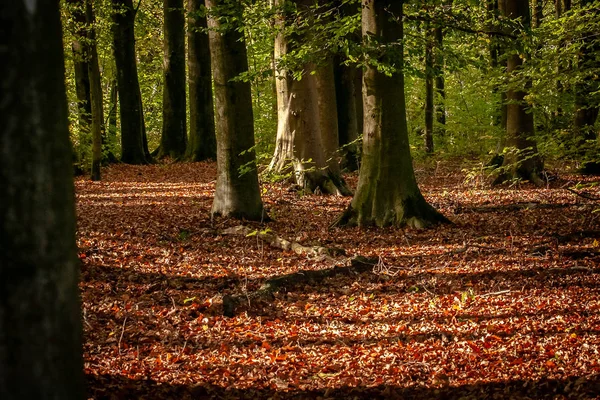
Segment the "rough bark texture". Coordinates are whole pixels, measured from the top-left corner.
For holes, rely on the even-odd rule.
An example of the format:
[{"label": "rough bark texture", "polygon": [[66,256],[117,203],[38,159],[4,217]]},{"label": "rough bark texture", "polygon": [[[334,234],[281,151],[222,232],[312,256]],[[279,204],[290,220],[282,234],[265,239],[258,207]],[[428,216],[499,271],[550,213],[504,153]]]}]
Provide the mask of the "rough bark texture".
[{"label": "rough bark texture", "polygon": [[190,161],[199,161],[216,158],[216,142],[214,116],[214,109],[208,33],[204,31],[207,27],[206,16],[200,14],[200,6],[204,2],[200,0],[188,0],[188,69],[189,103],[190,114],[189,119],[189,141],[186,152],[186,159]]},{"label": "rough bark texture", "polygon": [[[210,15],[208,20],[211,61],[215,91],[217,146],[217,181],[212,210],[213,214],[253,220],[260,220],[264,218],[262,201],[260,197],[254,145],[253,115],[250,82],[231,81],[241,73],[248,70],[247,52],[243,35],[233,26],[223,26],[225,21],[242,20],[243,6],[238,3],[228,3],[227,14]],[[206,5],[210,12],[219,11],[219,6],[224,4],[225,0],[206,0]]]},{"label": "rough bark texture", "polygon": [[[277,88],[278,114],[278,126],[275,152],[269,169],[280,172],[289,170],[291,165],[296,183],[305,190],[349,196],[350,192],[341,176],[337,151],[339,142],[337,120],[337,108],[335,96],[335,85],[332,66],[332,60],[318,68],[314,64],[308,63],[302,67],[301,80],[294,79],[290,71],[278,71]],[[292,42],[299,43],[302,39],[298,33],[292,38],[287,37],[282,33],[278,33],[275,45],[275,54],[276,60],[293,50]],[[294,0],[298,9],[307,17],[313,0]],[[285,15],[278,23],[285,24]],[[280,0],[278,4],[283,4],[285,0]]]},{"label": "rough bark texture", "polygon": [[360,99],[360,107],[362,110],[362,85],[358,84],[361,74],[360,70],[351,66],[346,66],[341,64],[341,60],[337,59],[335,63],[335,78],[338,122],[339,142],[342,157],[341,166],[346,169],[352,171],[358,170],[359,162],[359,145],[357,142],[358,137],[362,134],[359,123],[359,115],[357,98]]},{"label": "rough bark texture", "polygon": [[[407,225],[420,228],[448,220],[425,201],[417,185],[413,169],[408,138],[404,92],[404,77],[402,71],[398,70],[390,76],[378,72],[376,67],[368,66],[363,77],[364,122],[363,155],[357,190],[347,211],[339,219],[337,223],[362,226],[371,225],[383,226],[392,225]],[[363,0],[362,26],[363,38],[390,46],[401,46],[403,36],[402,23],[402,2],[387,0]],[[391,65],[402,65],[402,47],[389,51],[378,59]]]},{"label": "rough bark texture", "polygon": [[74,194],[65,90],[60,18],[58,0],[42,1],[0,1],[0,148],[0,260],[0,398],[4,400],[39,399],[84,399],[80,308],[79,304],[78,273],[79,268],[76,251]]},{"label": "rough bark texture", "polygon": [[[532,137],[535,133],[534,122],[534,117],[524,99],[527,93],[524,89],[508,89],[507,94],[506,146],[510,149],[504,159],[503,166],[505,170],[497,179],[496,183],[515,178],[527,179],[536,184],[541,184],[540,174],[543,169],[543,163],[538,153],[535,141]],[[529,7],[528,1],[516,0],[502,0],[500,9],[504,16],[513,19],[520,18],[526,26],[530,22]],[[523,61],[519,54],[512,54],[508,56],[507,69],[508,74],[515,72],[522,66]]]},{"label": "rough bark texture", "polygon": [[102,147],[102,141],[104,126],[103,97],[96,41],[95,15],[92,6],[92,0],[85,0],[86,12],[86,17],[89,27],[88,31],[89,47],[89,63],[88,63],[90,83],[90,91],[92,118],[91,128],[92,138],[92,153],[91,180],[95,181],[99,181],[101,177]]},{"label": "rough bark texture", "polygon": [[145,133],[142,104],[136,62],[134,29],[135,11],[132,4],[132,0],[112,0],[113,8],[113,41],[119,91],[121,133],[122,161],[131,164],[145,164],[150,161],[145,150]]},{"label": "rough bark texture", "polygon": [[186,151],[187,141],[186,114],[186,102],[185,53],[185,22],[183,0],[163,0],[164,20],[164,52],[163,75],[164,79],[163,92],[163,121],[160,148],[158,155],[159,159],[167,156],[177,160],[182,159]]}]

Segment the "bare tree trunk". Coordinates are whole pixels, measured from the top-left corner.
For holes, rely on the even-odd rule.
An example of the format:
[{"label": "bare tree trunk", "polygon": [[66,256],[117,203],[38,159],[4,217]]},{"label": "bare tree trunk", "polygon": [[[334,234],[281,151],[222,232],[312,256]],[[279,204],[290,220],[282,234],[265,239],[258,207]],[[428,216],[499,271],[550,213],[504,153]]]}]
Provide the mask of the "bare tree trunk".
[{"label": "bare tree trunk", "polygon": [[67,102],[65,94],[61,25],[58,0],[50,1],[0,1],[0,47],[2,54],[0,65],[0,154],[0,185],[2,192],[0,203],[0,397],[4,400],[31,399],[84,399],[81,323],[78,282],[79,268],[75,239],[75,214]]},{"label": "bare tree trunk", "polygon": [[[398,69],[390,76],[379,71],[373,66],[368,66],[365,72],[363,82],[363,94],[365,118],[364,125],[363,154],[357,190],[349,207],[337,220],[337,225],[382,226],[393,225],[397,226],[406,225],[419,229],[448,220],[425,201],[418,187],[414,173],[408,137],[404,91],[404,78],[402,70]],[[387,65],[402,66],[402,41],[403,37],[402,20],[403,1],[385,0],[362,0],[362,27],[363,37],[368,37],[380,47],[385,46],[389,49],[376,56]]]},{"label": "bare tree trunk", "polygon": [[188,0],[188,74],[190,113],[189,141],[186,153],[186,159],[193,161],[199,161],[216,158],[216,142],[214,118],[214,109],[208,33],[203,30],[207,27],[206,15],[201,15],[201,8],[202,0]]},{"label": "bare tree trunk", "polygon": [[425,27],[425,98],[425,130],[424,134],[425,144],[425,151],[430,154],[434,151],[433,131],[434,113],[434,70],[433,47],[433,35],[434,31],[431,29],[430,22],[427,20]]},{"label": "bare tree trunk", "polygon": [[134,25],[136,11],[133,7],[132,0],[112,0],[113,8],[113,32],[114,50],[118,81],[120,110],[122,161],[131,164],[145,164],[149,162],[146,139],[142,104],[136,63]]},{"label": "bare tree trunk", "polygon": [[[259,187],[254,146],[253,114],[250,83],[231,80],[249,69],[243,32],[238,31],[239,26],[231,25],[231,21],[242,22],[243,5],[237,2],[229,3],[223,0],[206,0],[205,4],[209,11],[208,25],[212,68],[215,86],[216,125],[217,139],[217,182],[211,214],[254,220],[261,220],[265,218]],[[221,8],[222,4],[228,4],[228,8]]]},{"label": "bare tree trunk", "polygon": [[92,153],[91,180],[98,182],[101,178],[102,148],[102,140],[104,128],[103,96],[101,82],[96,41],[96,36],[95,17],[92,4],[92,0],[85,0],[86,12],[86,18],[89,26],[88,35],[89,43],[88,45],[90,58],[88,65],[89,71],[92,119],[91,129],[92,135]]},{"label": "bare tree trunk", "polygon": [[435,106],[437,123],[439,124],[439,131],[441,135],[445,135],[446,116],[445,103],[446,97],[445,84],[444,69],[445,65],[444,58],[444,50],[443,45],[444,33],[442,25],[435,28],[435,37],[436,41],[435,52],[435,83],[438,100]]},{"label": "bare tree trunk", "polygon": [[164,30],[164,55],[163,74],[164,78],[163,93],[163,121],[160,148],[158,154],[158,158],[169,157],[179,161],[185,154],[187,143],[186,112],[185,49],[185,24],[183,0],[163,0],[164,22],[163,26]]},{"label": "bare tree trunk", "polygon": [[338,120],[339,143],[342,159],[341,164],[342,168],[352,171],[358,170],[359,162],[359,152],[357,140],[362,133],[359,128],[359,114],[357,108],[357,96],[361,101],[361,109],[362,107],[362,85],[357,85],[357,76],[361,73],[358,69],[351,66],[341,65],[341,60],[337,59],[335,63],[335,78]]},{"label": "bare tree trunk", "polygon": [[[533,135],[535,134],[534,117],[525,100],[526,93],[525,89],[509,89],[507,93],[507,124],[506,128],[507,138],[506,146],[511,150],[506,154],[503,164],[505,172],[500,175],[496,181],[498,183],[514,178],[520,178],[528,180],[538,185],[542,183],[540,177],[543,167]],[[501,10],[505,17],[515,19],[520,18],[526,26],[530,22],[529,7],[528,1],[516,0],[503,0]],[[523,59],[517,54],[508,55],[507,70],[509,76],[519,71],[523,63]]]}]

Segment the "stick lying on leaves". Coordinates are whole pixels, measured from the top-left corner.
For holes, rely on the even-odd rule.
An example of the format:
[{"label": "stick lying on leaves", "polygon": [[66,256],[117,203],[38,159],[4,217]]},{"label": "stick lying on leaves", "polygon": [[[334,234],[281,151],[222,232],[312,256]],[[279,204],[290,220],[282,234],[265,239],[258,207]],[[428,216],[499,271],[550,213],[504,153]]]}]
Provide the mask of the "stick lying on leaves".
[{"label": "stick lying on leaves", "polygon": [[256,234],[260,238],[272,246],[284,250],[291,250],[298,254],[304,254],[325,257],[339,263],[348,264],[344,266],[335,265],[331,268],[316,270],[302,270],[295,273],[278,276],[269,279],[256,291],[232,295],[223,296],[223,315],[230,317],[235,316],[240,305],[256,300],[272,300],[275,292],[292,287],[296,285],[311,282],[319,282],[328,277],[345,274],[357,274],[370,271],[378,265],[379,259],[357,256],[350,259],[343,259],[337,260],[332,257],[343,255],[343,250],[326,248],[318,246],[307,247],[295,242],[290,242],[270,232],[257,232],[245,226],[239,226],[223,231],[223,234],[234,234],[247,236]]}]

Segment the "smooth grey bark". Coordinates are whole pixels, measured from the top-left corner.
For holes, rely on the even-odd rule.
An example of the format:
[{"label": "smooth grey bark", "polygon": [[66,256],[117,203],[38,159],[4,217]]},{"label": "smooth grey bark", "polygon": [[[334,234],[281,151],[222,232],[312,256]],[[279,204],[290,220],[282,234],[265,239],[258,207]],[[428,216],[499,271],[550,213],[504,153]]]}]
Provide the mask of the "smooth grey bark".
[{"label": "smooth grey bark", "polygon": [[187,144],[186,109],[186,102],[185,51],[185,22],[183,0],[163,0],[164,22],[163,26],[164,38],[163,44],[164,50],[163,76],[164,80],[163,89],[163,114],[161,142],[158,154],[158,158],[170,157],[176,160],[182,159],[185,153]]},{"label": "smooth grey bark", "polygon": [[40,1],[0,1],[0,131],[0,243],[0,399],[5,400],[38,399],[84,399],[81,321],[78,281],[79,268],[75,239],[75,213],[68,117],[64,80],[63,48],[58,0]]},{"label": "smooth grey bark", "polygon": [[88,71],[90,86],[90,94],[92,118],[91,122],[92,144],[92,153],[91,180],[98,182],[101,178],[102,148],[102,142],[104,126],[103,97],[96,41],[96,36],[95,17],[92,4],[92,0],[85,0],[86,14],[86,18],[88,25],[88,41],[89,56]]},{"label": "smooth grey bark", "polygon": [[136,11],[133,7],[132,0],[111,0],[113,7],[113,43],[117,74],[117,79],[119,91],[119,104],[121,132],[122,161],[129,164],[145,164],[150,161],[145,134],[145,130],[142,103],[136,62],[134,24]]},{"label": "smooth grey bark", "polygon": [[[211,209],[212,214],[252,220],[261,220],[265,218],[259,187],[256,163],[251,91],[250,82],[233,81],[239,74],[248,71],[247,53],[243,33],[238,30],[239,26],[232,26],[231,21],[242,22],[243,5],[238,2],[230,2],[226,0],[204,0],[209,12],[208,24],[211,59],[215,91],[217,149],[217,178],[214,201]],[[227,8],[221,7],[227,4]]]},{"label": "smooth grey bark", "polygon": [[[504,171],[496,180],[496,184],[514,178],[520,178],[528,180],[538,185],[542,183],[540,175],[543,170],[543,163],[537,149],[536,143],[533,137],[535,133],[534,117],[525,100],[526,93],[525,88],[521,89],[509,88],[506,94],[507,101],[506,140],[506,145],[510,150],[506,153],[503,163]],[[524,25],[528,25],[530,21],[529,1],[515,0],[500,0],[500,10],[505,17],[513,19],[520,19]],[[519,54],[508,54],[507,67],[507,72],[509,76],[519,70],[523,64],[523,60]]]},{"label": "smooth grey bark", "polygon": [[188,65],[189,106],[190,112],[189,121],[189,139],[185,158],[190,161],[200,161],[216,158],[216,142],[214,116],[214,109],[209,41],[208,37],[206,16],[201,13],[200,7],[203,2],[202,0],[188,0],[187,5],[188,9]]},{"label": "smooth grey bark", "polygon": [[[364,122],[363,153],[358,185],[356,192],[349,207],[336,222],[337,225],[380,226],[398,226],[407,225],[418,229],[449,221],[425,201],[418,187],[414,173],[408,137],[403,71],[399,68],[390,76],[378,71],[375,66],[369,65],[364,72],[363,84]],[[363,39],[378,47],[388,47],[387,51],[366,57],[377,57],[379,62],[383,62],[389,65],[403,65],[402,53],[403,25],[402,27],[403,2],[390,0],[362,0],[362,25]],[[389,46],[397,46],[392,51]]]},{"label": "smooth grey bark", "polygon": [[[339,162],[338,148],[339,144],[335,82],[331,58],[320,66],[307,62],[301,68],[299,79],[295,79],[291,71],[279,70],[277,78],[278,123],[275,153],[269,167],[272,171],[281,172],[293,171],[293,176],[297,184],[307,191],[341,195],[351,195],[342,177]],[[302,41],[302,34],[294,34],[288,38],[283,31],[277,35],[275,46],[275,56],[276,60],[294,50],[294,44]],[[294,0],[289,4],[295,4],[298,10],[308,18],[313,0]],[[277,22],[282,26],[286,25],[286,20],[289,16],[285,15]],[[276,5],[285,5],[285,0],[279,0]]]}]

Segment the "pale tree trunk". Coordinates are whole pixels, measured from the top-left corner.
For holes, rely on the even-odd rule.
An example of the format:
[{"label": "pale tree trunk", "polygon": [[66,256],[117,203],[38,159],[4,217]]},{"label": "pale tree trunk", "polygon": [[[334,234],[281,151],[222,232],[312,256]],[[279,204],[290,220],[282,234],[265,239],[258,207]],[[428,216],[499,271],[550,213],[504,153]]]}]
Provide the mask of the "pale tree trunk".
[{"label": "pale tree trunk", "polygon": [[[307,191],[349,196],[350,192],[342,178],[337,151],[339,142],[337,119],[337,107],[335,95],[335,80],[333,74],[332,60],[319,68],[313,64],[307,63],[304,67],[299,80],[294,79],[290,71],[278,71],[277,84],[278,118],[278,126],[275,152],[269,168],[278,172],[285,172],[292,168],[296,183]],[[292,50],[289,39],[283,33],[279,33],[276,39],[275,50],[275,58],[278,59]],[[313,0],[295,0],[299,10],[307,15]],[[302,40],[300,35],[295,35],[294,41]],[[285,24],[285,15],[278,23]],[[280,0],[277,5],[282,5],[285,0]]]},{"label": "pale tree trunk", "polygon": [[[414,173],[408,137],[404,91],[404,78],[402,70],[397,70],[390,76],[378,71],[376,67],[368,66],[363,77],[364,123],[363,154],[357,190],[348,209],[336,222],[338,225],[381,226],[407,226],[423,228],[448,220],[425,201],[418,187]],[[391,65],[402,65],[402,1],[386,0],[363,0],[362,23],[363,38],[376,41],[377,45],[396,46],[400,47],[377,56],[379,61]]]},{"label": "pale tree trunk", "polygon": [[[252,220],[261,220],[265,218],[259,187],[256,163],[251,92],[250,82],[231,81],[241,73],[249,71],[246,48],[243,33],[238,30],[239,26],[231,26],[231,21],[242,22],[243,6],[239,2],[231,3],[224,0],[204,0],[209,12],[208,24],[211,59],[215,90],[217,149],[217,178],[214,201],[212,207],[212,214]],[[221,8],[225,3],[228,8]]]},{"label": "pale tree trunk", "polygon": [[186,111],[185,45],[185,22],[183,0],[163,0],[164,24],[164,40],[163,44],[164,52],[163,75],[164,79],[163,92],[163,120],[160,147],[158,154],[158,158],[170,157],[176,160],[182,159],[185,153],[187,144]]},{"label": "pale tree trunk", "polygon": [[67,102],[65,94],[63,57],[59,1],[0,1],[0,46],[2,57],[0,64],[0,185],[2,189],[0,204],[0,397],[4,400],[31,399],[84,399],[81,321],[78,284],[79,268],[75,238],[75,214]]},{"label": "pale tree trunk", "polygon": [[214,117],[214,109],[208,33],[203,30],[207,28],[206,16],[200,14],[200,6],[203,0],[188,0],[188,76],[190,119],[189,134],[189,140],[186,152],[186,158],[190,161],[199,161],[216,158],[216,143]]},{"label": "pale tree trunk", "polygon": [[92,4],[92,0],[85,0],[86,10],[86,18],[89,26],[88,30],[89,48],[90,59],[88,65],[89,70],[92,120],[91,126],[92,140],[92,153],[91,180],[98,181],[101,179],[102,144],[104,118],[103,105],[103,96],[101,82],[96,41],[96,36],[95,17]]},{"label": "pale tree trunk", "polygon": [[118,83],[121,132],[122,161],[129,164],[145,164],[150,161],[145,134],[145,130],[142,103],[136,63],[134,25],[136,11],[133,7],[132,0],[112,0],[113,10],[113,41]]},{"label": "pale tree trunk", "polygon": [[[508,89],[507,94],[507,110],[506,145],[509,149],[504,159],[503,166],[505,170],[496,180],[496,184],[515,178],[526,179],[538,185],[542,183],[540,176],[543,169],[543,164],[538,152],[536,143],[533,137],[535,132],[534,123],[534,117],[525,99],[526,93],[525,89]],[[526,26],[530,22],[529,7],[529,2],[520,0],[502,0],[500,10],[504,16],[513,19],[520,18]],[[519,71],[523,63],[523,59],[517,54],[508,55],[507,70],[509,76]]]}]

